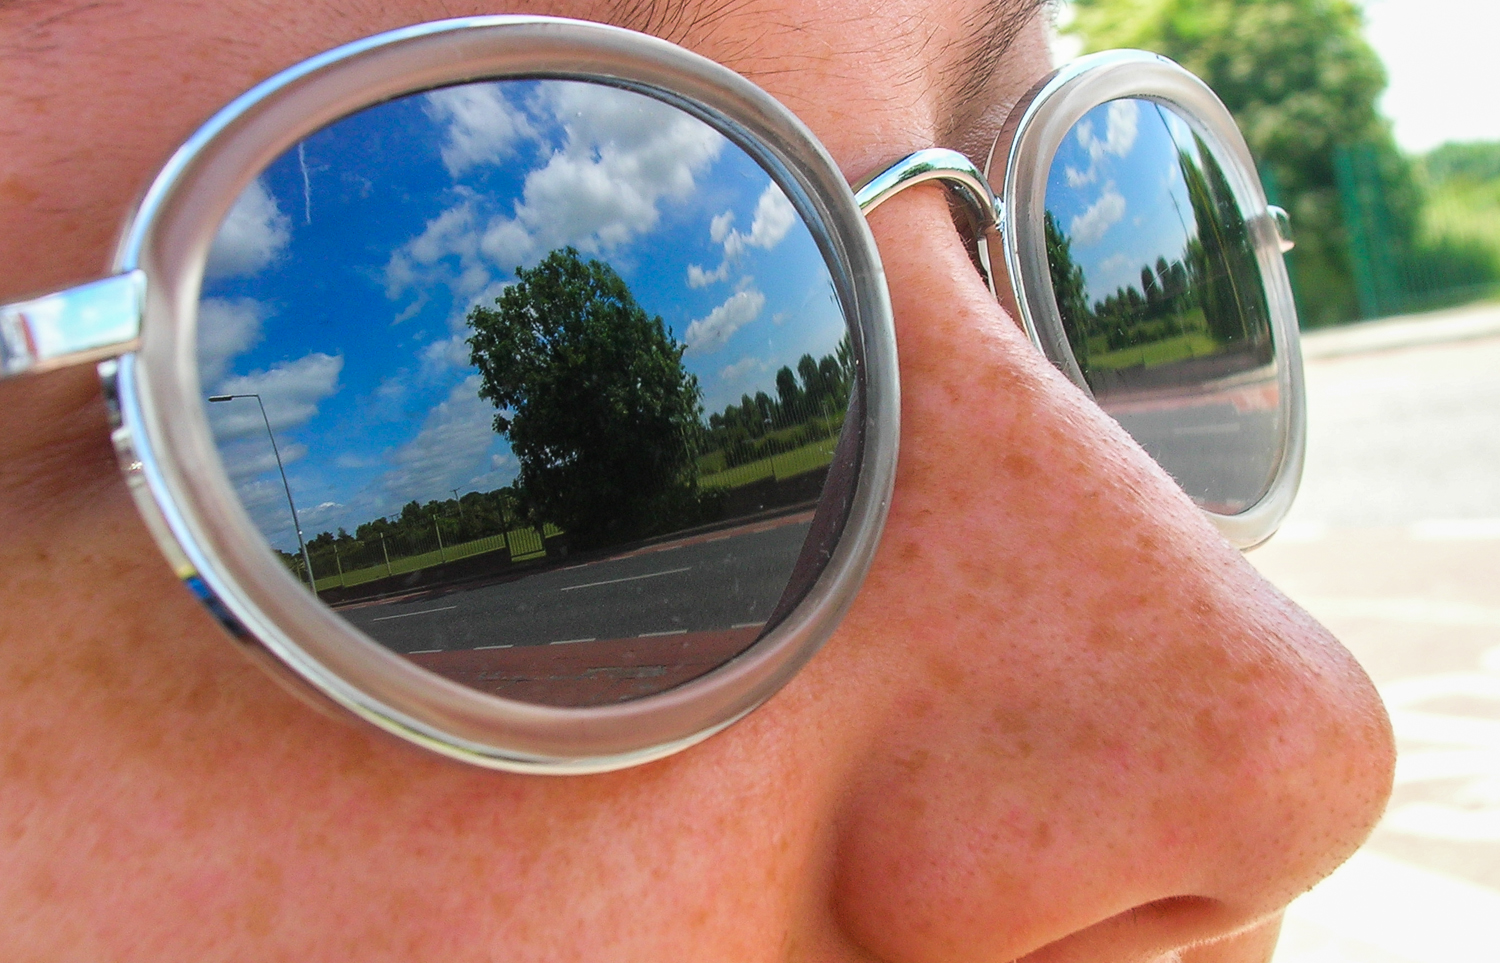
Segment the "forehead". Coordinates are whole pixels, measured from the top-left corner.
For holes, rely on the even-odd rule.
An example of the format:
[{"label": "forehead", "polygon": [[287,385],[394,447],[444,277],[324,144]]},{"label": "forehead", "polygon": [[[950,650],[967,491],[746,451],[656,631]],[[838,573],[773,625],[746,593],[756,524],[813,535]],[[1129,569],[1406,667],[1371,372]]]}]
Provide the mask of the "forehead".
[{"label": "forehead", "polygon": [[894,0],[876,5],[856,0],[657,0],[624,4],[611,0],[522,0],[498,8],[487,4],[426,0],[401,3],[309,3],[290,0],[227,0],[210,6],[186,0],[160,0],[148,6],[127,8],[75,0],[16,0],[0,6],[0,37],[7,37],[0,76],[26,80],[33,93],[53,82],[75,88],[102,67],[140,79],[165,72],[196,86],[248,73],[251,82],[317,52],[360,37],[416,22],[483,13],[523,13],[575,17],[617,25],[670,40],[759,79],[767,88],[786,87],[789,97],[812,99],[804,85],[810,75],[860,75],[868,91],[871,71],[881,78],[873,93],[938,93],[940,100],[978,89],[1003,62],[1005,53],[1036,17],[1045,0],[958,0],[938,5],[919,0]]}]

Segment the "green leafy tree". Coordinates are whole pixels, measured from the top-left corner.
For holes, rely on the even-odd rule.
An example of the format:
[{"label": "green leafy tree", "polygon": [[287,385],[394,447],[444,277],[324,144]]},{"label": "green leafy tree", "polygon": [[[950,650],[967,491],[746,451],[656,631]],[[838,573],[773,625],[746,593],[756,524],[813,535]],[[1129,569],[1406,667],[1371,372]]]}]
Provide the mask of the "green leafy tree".
[{"label": "green leafy tree", "polygon": [[606,545],[654,534],[691,520],[698,508],[696,455],[701,429],[700,386],[681,364],[684,347],[675,341],[659,316],[648,316],[613,269],[597,259],[584,260],[573,247],[552,252],[533,268],[516,270],[516,281],[489,307],[477,306],[469,313],[471,360],[481,373],[480,396],[496,405],[495,430],[507,436],[520,465],[517,489],[534,525],[550,521],[564,529],[579,547]]},{"label": "green leafy tree", "polygon": [[1072,257],[1071,240],[1062,229],[1051,211],[1044,211],[1045,243],[1053,291],[1066,334],[1080,368],[1087,373],[1089,366],[1089,337],[1094,333],[1095,317],[1088,306],[1083,268]]},{"label": "green leafy tree", "polygon": [[1364,38],[1360,10],[1349,0],[1073,0],[1075,18],[1068,29],[1082,38],[1088,50],[1129,46],[1158,52],[1177,61],[1203,78],[1233,112],[1266,179],[1292,216],[1298,245],[1292,259],[1300,315],[1305,326],[1350,320],[1357,315],[1356,291],[1335,173],[1336,149],[1350,145],[1372,145],[1378,154],[1392,229],[1406,241],[1413,235],[1421,199],[1409,164],[1396,148],[1388,123],[1377,112],[1375,102],[1387,83],[1383,64]]}]

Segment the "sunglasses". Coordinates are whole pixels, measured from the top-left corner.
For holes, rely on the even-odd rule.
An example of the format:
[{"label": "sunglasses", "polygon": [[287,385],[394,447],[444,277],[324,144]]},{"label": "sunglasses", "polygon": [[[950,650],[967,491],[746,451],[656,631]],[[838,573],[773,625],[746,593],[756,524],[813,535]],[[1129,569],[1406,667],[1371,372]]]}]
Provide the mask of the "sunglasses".
[{"label": "sunglasses", "polygon": [[851,189],[814,136],[778,102],[736,73],[656,38],[596,24],[536,17],[484,17],[418,25],[345,45],[286,70],[231,102],[172,156],[127,223],[110,278],[0,308],[0,375],[99,361],[121,463],[144,518],[177,573],[239,641],[300,693],[447,756],[512,771],[580,774],[660,758],[719,731],[767,699],[811,657],[850,606],[879,541],[897,460],[899,401],[895,334],[880,259],[863,215],[904,188],[939,180],[972,226],[974,263],[1051,362],[1123,425],[1239,547],[1269,538],[1294,498],[1304,447],[1303,391],[1283,213],[1267,205],[1245,145],[1228,112],[1202,82],[1166,59],[1128,50],[1086,57],[1046,77],[1015,106],[983,170],[952,150],[924,149]]}]

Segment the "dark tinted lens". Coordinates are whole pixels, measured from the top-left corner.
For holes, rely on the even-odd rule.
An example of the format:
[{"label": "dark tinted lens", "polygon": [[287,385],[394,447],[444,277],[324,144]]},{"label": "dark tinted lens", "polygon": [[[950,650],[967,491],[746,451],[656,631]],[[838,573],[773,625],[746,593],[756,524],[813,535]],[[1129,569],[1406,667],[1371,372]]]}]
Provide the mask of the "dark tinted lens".
[{"label": "dark tinted lens", "polygon": [[817,244],[787,198],[750,156],[696,118],[640,94],[574,81],[510,81],[448,88],[375,106],[318,132],[271,164],[238,200],[211,250],[199,313],[199,369],[208,415],[225,468],[248,513],[287,568],[366,634],[439,674],[505,697],[555,705],[601,704],[652,694],[703,674],[742,652],[805,593],[838,533],[858,465],[853,363],[844,319]]},{"label": "dark tinted lens", "polygon": [[1256,503],[1267,491],[1280,461],[1284,434],[1277,366],[1265,293],[1250,233],[1224,171],[1205,141],[1171,109],[1144,99],[1122,99],[1096,107],[1077,123],[1055,155],[1047,183],[1045,229],[1052,284],[1067,337],[1081,371],[1097,399],[1202,507],[1232,515]]}]

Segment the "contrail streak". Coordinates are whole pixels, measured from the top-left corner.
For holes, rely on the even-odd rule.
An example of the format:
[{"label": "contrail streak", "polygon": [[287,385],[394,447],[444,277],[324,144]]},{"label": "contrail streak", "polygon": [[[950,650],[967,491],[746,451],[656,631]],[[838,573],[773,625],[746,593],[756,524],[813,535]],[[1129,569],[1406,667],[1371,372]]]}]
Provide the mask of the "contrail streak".
[{"label": "contrail streak", "polygon": [[303,181],[305,209],[305,223],[311,225],[310,179],[306,162],[304,142],[298,142],[298,157]]}]

